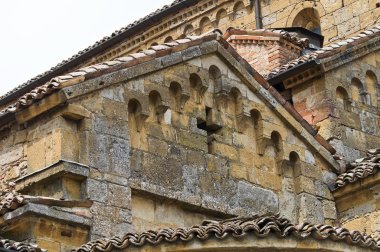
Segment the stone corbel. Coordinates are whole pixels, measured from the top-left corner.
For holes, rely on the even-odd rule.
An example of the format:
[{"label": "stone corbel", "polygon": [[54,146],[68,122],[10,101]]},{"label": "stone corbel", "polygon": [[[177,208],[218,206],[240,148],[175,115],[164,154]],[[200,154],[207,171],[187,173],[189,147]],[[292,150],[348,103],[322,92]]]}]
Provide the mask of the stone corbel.
[{"label": "stone corbel", "polygon": [[217,130],[223,127],[222,119],[219,111],[214,109],[211,109],[207,116],[206,120],[206,124],[208,128],[213,130]]},{"label": "stone corbel", "polygon": [[222,90],[217,93],[215,93],[214,97],[216,105],[218,110],[222,110],[222,109],[226,108],[228,99],[228,92]]},{"label": "stone corbel", "polygon": [[270,136],[266,136],[262,135],[257,138],[257,151],[260,156],[264,155],[265,153],[266,148],[270,145],[272,140]]},{"label": "stone corbel", "polygon": [[238,132],[241,133],[245,132],[248,126],[253,123],[252,120],[251,114],[249,110],[248,111],[248,107],[244,106],[243,105],[243,110],[240,114],[236,115],[237,127]]}]

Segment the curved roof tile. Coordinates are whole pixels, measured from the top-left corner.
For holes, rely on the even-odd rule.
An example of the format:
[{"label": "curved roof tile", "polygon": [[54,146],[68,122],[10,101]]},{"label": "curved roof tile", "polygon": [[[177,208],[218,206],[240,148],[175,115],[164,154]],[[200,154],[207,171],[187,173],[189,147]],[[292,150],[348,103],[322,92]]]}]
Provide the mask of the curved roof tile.
[{"label": "curved roof tile", "polygon": [[367,41],[372,38],[380,35],[380,24],[376,24],[373,28],[363,31],[356,36],[348,38],[348,39],[331,44],[307,55],[302,56],[283,65],[279,67],[274,69],[268,74],[263,77],[266,79],[271,79],[280,74],[303,63],[317,59],[323,59],[343,51],[350,47],[354,46],[365,41]]},{"label": "curved roof tile", "polygon": [[283,238],[294,236],[300,239],[304,239],[310,237],[319,240],[330,240],[344,242],[350,245],[370,248],[376,250],[380,249],[380,240],[356,231],[350,231],[344,228],[333,227],[326,225],[312,225],[307,223],[296,225],[292,224],[288,219],[282,218],[278,215],[270,215],[256,216],[245,218],[237,218],[219,222],[211,221],[205,222],[200,226],[194,226],[190,228],[162,229],[158,231],[149,231],[137,234],[135,233],[129,233],[122,237],[116,237],[109,239],[101,239],[88,243],[73,251],[78,252],[92,252],[99,251],[108,252],[114,249],[125,249],[132,246],[157,245],[164,242],[169,242],[171,243],[179,241],[187,242],[192,240],[199,239],[204,240],[212,238],[223,239],[231,236],[237,238],[252,235],[263,238],[273,234]]},{"label": "curved roof tile", "polygon": [[359,180],[370,176],[375,174],[380,171],[380,149],[371,149],[373,150],[368,150],[367,157],[356,160],[348,165],[347,166],[347,172],[340,174],[337,178],[336,183],[336,187],[339,188],[345,186],[346,184],[353,183]]}]

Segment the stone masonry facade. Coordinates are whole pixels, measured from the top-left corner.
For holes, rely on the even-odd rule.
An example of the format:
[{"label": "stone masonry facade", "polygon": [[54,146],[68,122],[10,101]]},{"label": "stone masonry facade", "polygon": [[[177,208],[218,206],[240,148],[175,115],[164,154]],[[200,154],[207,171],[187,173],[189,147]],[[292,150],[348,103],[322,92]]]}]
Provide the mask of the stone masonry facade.
[{"label": "stone masonry facade", "polygon": [[[117,248],[127,251],[144,251],[146,235],[154,251],[166,251],[161,239],[176,243],[178,237],[190,244],[173,245],[172,250],[206,251],[219,248],[229,252],[236,245],[254,249],[329,249],[333,251],[363,251],[380,249],[380,207],[379,202],[380,164],[380,99],[379,72],[380,26],[362,31],[377,22],[378,2],[370,0],[336,1],[260,1],[263,29],[256,29],[254,1],[229,1],[219,0],[177,1],[153,15],[161,15],[157,22],[130,36],[128,40],[115,42],[90,59],[79,62],[73,69],[13,99],[6,100],[0,107],[0,248],[27,251],[71,251],[112,251]],[[232,234],[248,223],[240,245],[228,238],[225,243],[212,240],[201,243],[193,242],[185,231],[175,228],[201,225],[198,237],[205,235],[203,227],[212,230],[232,225],[226,236]],[[299,26],[324,36],[325,47],[314,50],[304,34],[275,29]],[[268,241],[254,240],[244,235],[251,232]],[[176,13],[165,14],[169,9],[185,3]],[[162,228],[162,234],[143,232]],[[95,239],[101,240],[81,246]]]}]

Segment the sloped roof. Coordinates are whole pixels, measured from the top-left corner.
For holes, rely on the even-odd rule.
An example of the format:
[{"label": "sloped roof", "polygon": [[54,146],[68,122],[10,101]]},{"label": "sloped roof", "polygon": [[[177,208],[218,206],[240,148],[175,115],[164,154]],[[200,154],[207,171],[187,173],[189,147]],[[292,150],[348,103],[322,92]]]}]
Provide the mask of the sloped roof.
[{"label": "sloped roof", "polygon": [[279,75],[306,62],[309,62],[315,60],[327,58],[329,57],[348,50],[348,49],[360,44],[380,35],[380,24],[377,24],[372,28],[361,32],[357,35],[341,41],[332,44],[326,47],[324,47],[316,51],[300,57],[272,70],[271,72],[264,76],[267,79],[271,79],[278,75]]},{"label": "sloped roof", "polygon": [[346,169],[348,170],[344,173],[340,174],[337,178],[336,183],[336,188],[340,188],[350,183],[353,183],[357,181],[368,177],[375,174],[380,171],[380,149],[373,149],[367,151],[367,157],[355,160],[355,161],[347,165]]},{"label": "sloped roof", "polygon": [[80,51],[69,58],[57,64],[57,65],[22,84],[0,97],[0,105],[5,103],[8,99],[14,95],[19,96],[29,91],[47,81],[55,76],[62,74],[86,60],[89,59],[103,50],[116,44],[134,34],[142,31],[142,28],[149,26],[153,23],[162,18],[183,8],[196,4],[200,0],[175,0],[170,4],[162,7],[142,18],[120,29],[115,31],[109,36],[104,37],[90,46]]},{"label": "sloped roof", "polygon": [[37,245],[23,242],[16,242],[11,240],[5,239],[4,239],[0,237],[0,248],[6,249],[10,251],[25,252],[42,252],[46,250],[39,249]]},{"label": "sloped roof", "polygon": [[190,228],[178,228],[174,229],[170,228],[163,229],[156,231],[149,231],[141,233],[129,233],[122,237],[116,237],[108,239],[101,239],[90,242],[73,251],[80,252],[92,252],[99,251],[108,252],[114,249],[125,249],[131,247],[140,247],[146,245],[157,245],[164,242],[174,243],[179,241],[186,242],[198,239],[205,240],[213,238],[222,239],[229,237],[239,238],[252,235],[257,237],[264,238],[274,234],[278,237],[285,238],[293,236],[299,239],[313,238],[317,240],[331,240],[339,242],[343,242],[353,246],[359,246],[369,248],[376,250],[380,250],[380,240],[356,231],[350,231],[344,228],[340,228],[326,225],[313,225],[306,223],[297,225],[293,224],[287,219],[283,218],[278,215],[268,215],[260,216],[256,215],[252,217],[237,218],[219,222],[213,221],[206,221],[200,226],[194,226]]},{"label": "sloped roof", "polygon": [[199,36],[189,36],[184,39],[181,39],[155,46],[143,51],[109,61],[82,68],[62,76],[55,77],[45,84],[36,88],[20,97],[17,101],[1,111],[0,112],[0,118],[8,114],[17,112],[26,107],[42,99],[48,95],[59,90],[68,83],[71,85],[82,82],[86,80],[94,78],[104,74],[117,71],[121,69],[133,66],[159,58],[176,52],[183,51],[188,48],[199,45],[212,40],[216,41],[232,55],[256,80],[264,88],[271,94],[278,103],[282,105],[307,132],[328,151],[334,155],[335,149],[324,139],[319,135],[310,124],[306,122],[303,118],[294,108],[291,104],[284,99],[280,93],[275,89],[258,73],[235,51],[231,45],[220,36],[221,33],[218,29]]}]

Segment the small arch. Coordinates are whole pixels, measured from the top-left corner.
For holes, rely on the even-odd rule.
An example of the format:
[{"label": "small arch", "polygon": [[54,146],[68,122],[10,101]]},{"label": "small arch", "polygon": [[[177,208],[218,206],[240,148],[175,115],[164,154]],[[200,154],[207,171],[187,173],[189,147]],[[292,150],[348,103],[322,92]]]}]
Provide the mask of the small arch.
[{"label": "small arch", "polygon": [[[217,12],[216,17],[217,22],[218,20],[218,27],[221,28],[224,26],[227,26],[229,22],[229,16],[226,10],[225,9],[221,9]],[[224,30],[223,28],[222,30]]]},{"label": "small arch", "polygon": [[255,135],[257,141],[263,137],[263,127],[262,116],[260,112],[256,109],[252,109],[250,112],[254,127]]},{"label": "small arch", "polygon": [[140,115],[142,110],[141,105],[136,99],[131,99],[128,103],[128,121],[129,127],[132,132],[140,131],[141,127],[140,123],[140,119],[139,117]]},{"label": "small arch", "polygon": [[200,34],[202,34],[213,29],[213,26],[209,18],[207,17],[203,17],[200,22],[199,27]]},{"label": "small arch", "polygon": [[164,43],[168,43],[173,41],[173,38],[170,36],[169,36],[165,38]]},{"label": "small arch", "polygon": [[247,15],[247,11],[242,1],[240,1],[236,3],[233,8],[233,18],[234,20],[238,19]]},{"label": "small arch", "polygon": [[370,100],[371,104],[370,105],[377,107],[378,103],[378,99],[380,94],[380,91],[378,87],[378,82],[376,74],[373,71],[369,70],[366,73],[366,83],[368,91],[368,93],[370,96]]},{"label": "small arch", "polygon": [[283,170],[283,173],[285,177],[289,177],[294,179],[300,173],[301,163],[299,155],[295,151],[291,151],[289,154],[289,160],[287,170]]},{"label": "small arch", "polygon": [[235,87],[233,87],[230,92],[229,96],[228,109],[227,111],[231,114],[233,114],[236,116],[241,114],[242,112],[242,105],[243,107],[242,101],[242,97],[241,93],[239,89]]},{"label": "small arch", "polygon": [[191,74],[190,75],[190,79],[189,77],[190,83],[191,95],[196,103],[201,103],[202,98],[205,90],[203,90],[203,84],[201,79],[197,74],[193,73]]},{"label": "small arch", "polygon": [[157,46],[159,44],[157,42],[153,42],[151,45],[151,48],[153,46]]},{"label": "small arch", "polygon": [[336,97],[337,105],[341,107],[342,109],[347,110],[349,109],[349,105],[350,105],[348,93],[345,88],[341,87],[343,86],[338,86],[336,90]]},{"label": "small arch", "polygon": [[292,27],[302,27],[319,34],[321,34],[321,27],[320,16],[317,9],[311,8],[305,8],[300,11],[295,17],[292,23]]},{"label": "small arch", "polygon": [[162,100],[161,95],[156,91],[154,90],[149,93],[149,102],[150,116],[152,119],[152,121],[160,123],[162,120],[163,115],[165,111],[162,111]]},{"label": "small arch", "polygon": [[277,131],[273,131],[271,134],[271,139],[272,143],[275,148],[276,149],[277,153],[281,153],[283,150],[282,138],[280,134]]},{"label": "small arch", "polygon": [[183,35],[184,37],[194,35],[193,32],[194,34],[194,27],[190,24],[186,26],[185,27],[183,31]]},{"label": "small arch", "polygon": [[220,69],[214,65],[211,65],[209,69],[209,74],[212,87],[213,85],[214,93],[217,93],[221,91],[222,89],[222,75]]},{"label": "small arch", "polygon": [[173,108],[177,111],[180,111],[181,109],[181,99],[182,89],[180,84],[176,82],[172,82],[170,85],[169,90],[171,100],[171,104],[173,104]]},{"label": "small arch", "polygon": [[351,81],[351,96],[353,101],[358,102],[365,103],[366,97],[366,96],[363,84],[362,83],[358,78],[354,77]]}]

